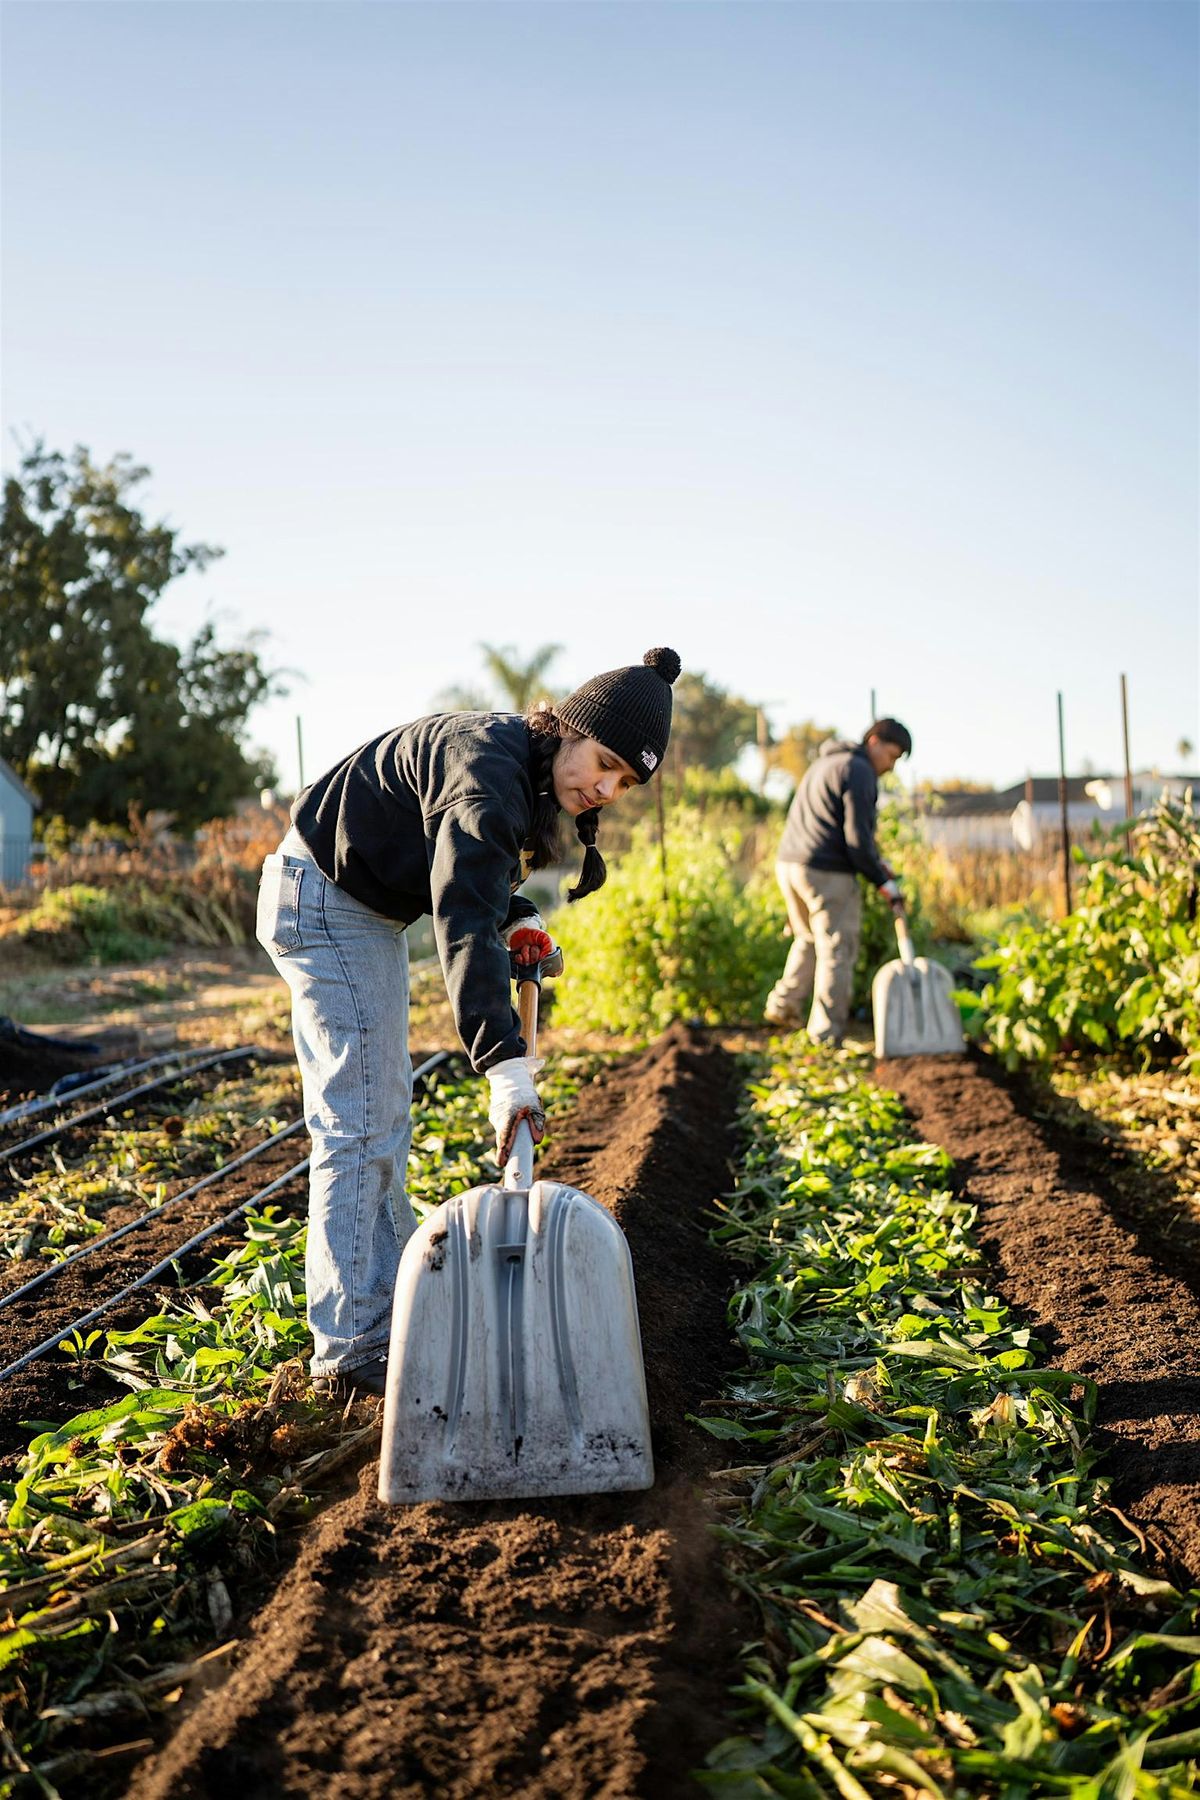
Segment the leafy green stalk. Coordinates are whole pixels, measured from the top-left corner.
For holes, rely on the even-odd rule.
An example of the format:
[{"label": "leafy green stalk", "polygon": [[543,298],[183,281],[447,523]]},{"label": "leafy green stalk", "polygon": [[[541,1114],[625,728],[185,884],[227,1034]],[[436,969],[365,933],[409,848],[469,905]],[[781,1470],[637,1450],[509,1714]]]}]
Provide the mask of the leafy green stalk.
[{"label": "leafy green stalk", "polygon": [[910,1140],[899,1101],[868,1083],[852,1055],[808,1049],[800,1038],[749,1086],[743,1171],[715,1237],[754,1271],[730,1304],[748,1366],[705,1428],[744,1447],[742,1466],[727,1472],[720,1502],[731,1574],[762,1620],[741,1691],[749,1729],[717,1749],[703,1780],[719,1794],[872,1794],[903,1789],[939,1795],[1135,1795],[1190,1790],[1195,1774],[1193,1732],[1200,1727],[1200,1600],[1142,1572],[1106,1501],[1087,1441],[1096,1388],[1081,1376],[1040,1366],[1031,1336],[987,1288],[973,1234],[974,1210],[950,1191],[945,1153]]},{"label": "leafy green stalk", "polygon": [[1083,894],[1075,910],[1059,922],[1019,924],[977,967],[993,972],[980,1008],[982,1029],[1008,1065],[1051,1058],[1067,1049],[1122,1053],[1147,1061],[1156,1056],[1182,1056],[1186,1067],[1200,1067],[1200,923],[1196,911],[1200,880],[1200,823],[1190,794],[1180,801],[1164,798],[1138,833],[1133,857],[1108,854],[1089,863]]}]

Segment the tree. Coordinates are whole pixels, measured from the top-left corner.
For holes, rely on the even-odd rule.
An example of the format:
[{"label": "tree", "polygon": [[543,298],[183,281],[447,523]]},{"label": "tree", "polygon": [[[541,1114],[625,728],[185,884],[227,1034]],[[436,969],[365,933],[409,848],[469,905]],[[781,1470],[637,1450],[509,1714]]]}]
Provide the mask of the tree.
[{"label": "tree", "polygon": [[512,645],[496,646],[480,643],[486,670],[493,683],[494,697],[474,687],[454,686],[437,695],[436,703],[445,711],[486,711],[492,709],[497,698],[501,709],[524,714],[535,700],[553,697],[544,680],[545,671],[562,650],[561,644],[547,644],[540,647],[524,660]]},{"label": "tree", "polygon": [[210,623],[183,649],[155,636],[147,617],[169,583],[190,569],[205,570],[222,553],[210,544],[181,545],[175,529],[148,521],[129,498],[149,472],[124,454],[99,467],[82,447],[68,460],[36,443],[5,483],[0,525],[0,751],[49,811],[73,823],[125,821],[131,806],[171,812],[184,829],[227,812],[271,772],[266,760],[249,755],[243,742],[248,714],[280,686],[278,675],[264,668],[255,636],[229,649],[219,646]]},{"label": "tree", "polygon": [[550,697],[544,678],[546,670],[561,652],[562,646],[557,644],[542,645],[522,663],[511,646],[497,647],[484,643],[479,646],[484,654],[485,668],[512,711],[524,714],[537,699]]},{"label": "tree", "polygon": [[674,684],[671,756],[680,768],[699,766],[711,769],[725,768],[734,762],[742,749],[757,740],[758,707],[711,683],[705,675],[683,672]]},{"label": "tree", "polygon": [[785,774],[797,785],[819,752],[821,745],[837,735],[831,728],[820,726],[810,720],[789,726],[781,738],[768,745],[765,754],[766,767],[770,770],[778,770]]}]

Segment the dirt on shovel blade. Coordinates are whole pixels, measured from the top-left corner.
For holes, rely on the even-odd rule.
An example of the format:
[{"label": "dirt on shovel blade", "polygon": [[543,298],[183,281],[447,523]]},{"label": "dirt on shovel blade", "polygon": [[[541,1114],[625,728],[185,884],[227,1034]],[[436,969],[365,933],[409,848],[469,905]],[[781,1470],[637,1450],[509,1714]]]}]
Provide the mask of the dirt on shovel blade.
[{"label": "dirt on shovel blade", "polygon": [[251,1627],[228,1680],[196,1701],[165,1749],[133,1778],[129,1800],[197,1800],[201,1796],[322,1796],[324,1800],[542,1796],[565,1800],[695,1794],[689,1773],[720,1734],[743,1621],[735,1616],[698,1484],[723,1457],[719,1446],[683,1417],[717,1394],[731,1353],[724,1315],[727,1276],[706,1240],[705,1207],[726,1184],[736,1080],[731,1059],[701,1033],[676,1026],[640,1060],[589,1088],[546,1159],[546,1175],[575,1184],[614,1210],[629,1238],[635,1263],[657,1466],[657,1485],[647,1493],[545,1501],[386,1509],[375,1499],[376,1463],[363,1467],[357,1488],[311,1526],[296,1561]]}]

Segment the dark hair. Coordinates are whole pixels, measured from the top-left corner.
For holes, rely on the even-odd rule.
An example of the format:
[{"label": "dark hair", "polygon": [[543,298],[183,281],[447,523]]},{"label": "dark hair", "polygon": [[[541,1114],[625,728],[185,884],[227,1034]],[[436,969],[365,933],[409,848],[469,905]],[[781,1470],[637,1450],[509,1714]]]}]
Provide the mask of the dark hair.
[{"label": "dark hair", "polygon": [[[534,788],[534,810],[529,841],[532,869],[540,869],[558,860],[562,853],[560,811],[553,789],[552,767],[555,754],[564,740],[581,736],[579,732],[563,725],[550,703],[542,701],[534,704],[525,717],[532,739],[531,776]],[[576,833],[585,850],[583,866],[578,880],[568,891],[568,901],[579,900],[604,885],[607,877],[606,865],[596,846],[599,809],[593,808],[575,818]]]},{"label": "dark hair", "polygon": [[912,738],[907,728],[897,720],[891,717],[884,717],[874,721],[869,727],[862,740],[864,744],[872,736],[899,748],[903,755],[912,755]]}]

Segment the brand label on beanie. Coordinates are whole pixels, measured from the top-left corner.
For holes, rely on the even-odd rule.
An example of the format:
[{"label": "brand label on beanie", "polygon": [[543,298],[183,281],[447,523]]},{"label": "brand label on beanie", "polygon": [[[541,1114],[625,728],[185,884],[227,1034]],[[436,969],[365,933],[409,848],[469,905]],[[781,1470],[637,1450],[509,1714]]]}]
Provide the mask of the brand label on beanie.
[{"label": "brand label on beanie", "polygon": [[659,759],[656,753],[648,747],[641,750],[641,759],[646,767],[652,772],[656,768]]}]

